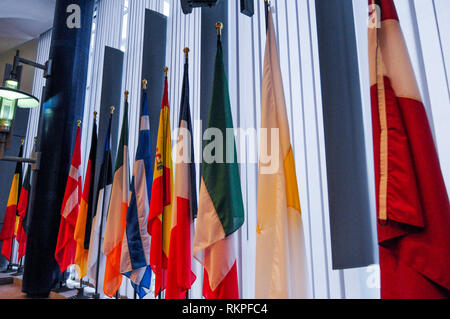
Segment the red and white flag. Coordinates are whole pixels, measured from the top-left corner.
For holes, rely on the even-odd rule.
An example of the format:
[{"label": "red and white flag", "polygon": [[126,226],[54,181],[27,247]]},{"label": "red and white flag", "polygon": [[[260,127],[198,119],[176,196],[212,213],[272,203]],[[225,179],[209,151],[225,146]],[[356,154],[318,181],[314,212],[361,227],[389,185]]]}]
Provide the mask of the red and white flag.
[{"label": "red and white flag", "polygon": [[381,276],[381,298],[444,298],[450,296],[450,205],[427,115],[422,101],[400,25],[394,2],[390,0],[369,0],[370,9],[369,34],[369,52],[375,168],[375,175],[377,195],[378,234]]},{"label": "red and white flag", "polygon": [[80,149],[80,126],[78,125],[75,145],[73,153],[72,160],[61,210],[61,218],[57,244],[55,254],[55,258],[59,265],[61,272],[64,272],[68,267],[74,263],[76,248],[77,243],[74,238],[74,234],[77,220],[78,212],[82,195],[82,183]]},{"label": "red and white flag", "polygon": [[196,190],[194,152],[192,136],[192,127],[189,100],[189,89],[188,62],[186,61],[184,69],[184,75],[180,113],[179,136],[178,134],[175,173],[174,196],[172,210],[172,224],[170,236],[170,243],[168,261],[166,299],[185,299],[187,293],[196,279],[195,275],[192,271],[192,254],[194,227],[194,215],[197,210],[197,201]]}]

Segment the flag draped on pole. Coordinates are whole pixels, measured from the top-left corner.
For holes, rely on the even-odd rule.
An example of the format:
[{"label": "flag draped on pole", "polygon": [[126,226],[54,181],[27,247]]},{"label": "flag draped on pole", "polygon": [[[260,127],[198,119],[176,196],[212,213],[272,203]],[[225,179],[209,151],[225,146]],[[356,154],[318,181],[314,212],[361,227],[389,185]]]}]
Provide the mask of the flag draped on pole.
[{"label": "flag draped on pole", "polygon": [[[204,267],[203,296],[208,299],[235,299],[239,298],[236,257],[237,232],[244,222],[244,212],[239,171],[237,159],[234,137],[227,139],[224,147],[224,158],[218,161],[213,161],[203,158],[196,230],[194,241],[194,256]],[[220,38],[218,39],[212,97],[208,127],[219,129],[225,137],[227,129],[233,129],[233,123],[229,97],[228,86],[223,59],[223,51]]]},{"label": "flag draped on pole", "polygon": [[260,141],[261,145],[278,145],[279,154],[271,154],[273,160],[267,164],[263,158],[264,154],[261,147],[258,181],[257,221],[256,276],[255,297],[259,299],[275,298],[279,299],[308,298],[308,292],[306,259],[301,212],[293,151],[290,140],[289,124],[287,119],[285,99],[272,15],[269,8],[267,35],[262,88],[261,132],[266,130],[266,134],[261,133]]},{"label": "flag draped on pole", "polygon": [[26,249],[26,245],[28,229],[28,223],[27,225],[28,217],[27,211],[28,209],[28,203],[29,195],[31,187],[30,181],[31,177],[31,164],[28,165],[26,172],[19,199],[17,208],[19,217],[19,221],[17,235],[17,240],[19,245],[18,250],[18,262],[25,255]]},{"label": "flag draped on pole", "polygon": [[369,0],[370,9],[369,50],[373,132],[375,164],[375,175],[377,196],[378,234],[381,276],[381,298],[441,298],[450,297],[450,204],[433,138],[400,26],[395,6],[392,0]]},{"label": "flag draped on pole", "polygon": [[150,265],[155,275],[155,297],[166,288],[167,280],[167,265],[169,252],[170,230],[172,222],[172,189],[173,185],[172,174],[172,149],[171,140],[170,113],[168,97],[168,82],[166,73],[164,91],[161,110],[154,169],[153,176],[153,181],[149,214],[148,231],[151,236]]},{"label": "flag draped on pole", "polygon": [[94,122],[91,140],[91,146],[85,177],[82,197],[75,230],[74,237],[77,243],[75,258],[74,263],[78,266],[76,267],[80,280],[87,275],[87,262],[89,250],[88,251],[89,246],[85,247],[85,241],[87,229],[87,224],[88,216],[92,216],[92,212],[94,209],[94,188],[95,172],[97,149],[97,130],[96,115],[94,115]]},{"label": "flag draped on pole", "polygon": [[[12,248],[15,234],[16,234],[17,213],[17,209],[18,199],[20,195],[19,193],[21,188],[22,176],[22,163],[17,163],[11,186],[6,209],[3,225],[0,234],[0,241],[3,241],[2,250],[1,248],[1,253],[10,263],[12,258]],[[23,156],[23,143],[20,147],[18,158]]]},{"label": "flag draped on pole", "polygon": [[[92,226],[90,235],[87,266],[87,273],[89,280],[93,283],[100,284],[99,275],[99,270],[102,263],[101,246],[104,235],[102,230],[106,222],[106,217],[110,201],[113,176],[112,178],[112,165],[110,143],[110,139],[112,116],[112,111],[109,121],[107,134],[105,140],[104,152],[99,177],[99,181],[97,195],[97,201],[95,213],[92,222]],[[98,284],[96,288],[98,289]]]},{"label": "flag draped on pole", "polygon": [[56,249],[55,252],[55,258],[60,268],[61,272],[64,272],[69,266],[73,264],[76,250],[76,242],[74,238],[74,234],[82,192],[82,176],[80,171],[81,167],[80,142],[80,121],[77,128],[76,139],[68,178],[62,206],[61,211],[61,218]]},{"label": "flag draped on pole", "polygon": [[147,229],[150,201],[152,190],[152,176],[153,172],[151,166],[152,160],[151,145],[150,124],[147,94],[144,88],[142,94],[140,124],[140,130],[135,162],[133,169],[133,175],[130,189],[131,193],[130,198],[130,203],[127,211],[126,222],[126,228],[122,244],[121,267],[121,273],[130,278],[133,287],[142,299],[150,288],[151,282],[150,253],[150,236]]},{"label": "flag draped on pole", "polygon": [[172,211],[172,223],[168,263],[166,299],[185,299],[187,292],[191,287],[196,278],[194,274],[191,270],[191,257],[194,222],[194,214],[197,210],[197,199],[196,192],[194,152],[192,134],[192,127],[189,102],[189,86],[188,63],[187,60],[184,67],[184,75],[180,113],[179,135],[177,146],[177,158],[175,172],[174,197]]},{"label": "flag draped on pole", "polygon": [[122,282],[122,275],[120,271],[120,266],[122,247],[122,242],[125,231],[129,192],[129,170],[128,147],[128,92],[125,92],[125,106],[124,110],[121,134],[117,156],[115,164],[115,170],[110,202],[107,218],[105,233],[102,251],[106,257],[105,274],[103,290],[108,297],[113,297],[119,289]]}]

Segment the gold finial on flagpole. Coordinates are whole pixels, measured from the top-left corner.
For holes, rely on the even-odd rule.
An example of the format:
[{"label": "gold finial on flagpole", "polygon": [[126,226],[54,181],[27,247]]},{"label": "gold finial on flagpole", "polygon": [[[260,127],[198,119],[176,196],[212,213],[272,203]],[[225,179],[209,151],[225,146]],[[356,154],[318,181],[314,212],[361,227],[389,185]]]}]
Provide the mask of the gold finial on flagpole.
[{"label": "gold finial on flagpole", "polygon": [[23,147],[24,143],[24,138],[21,138],[21,144]]},{"label": "gold finial on flagpole", "polygon": [[112,116],[115,110],[115,107],[113,106],[111,106],[110,109],[110,113]]},{"label": "gold finial on flagpole", "polygon": [[145,78],[143,81],[142,79],[142,86],[143,90],[147,90],[147,86],[148,82]]},{"label": "gold finial on flagpole", "polygon": [[218,22],[216,23],[217,35],[220,36],[221,36],[222,31],[223,27],[223,23],[222,22]]},{"label": "gold finial on flagpole", "polygon": [[128,101],[129,92],[127,89],[124,93],[125,97],[125,100]]},{"label": "gold finial on flagpole", "polygon": [[81,126],[81,122],[83,121],[79,120],[77,122],[77,127],[80,127]]},{"label": "gold finial on flagpole", "polygon": [[97,119],[98,112],[94,111],[93,115],[94,113],[94,120]]},{"label": "gold finial on flagpole", "polygon": [[165,77],[169,76],[168,75],[169,68],[167,66],[163,68],[164,74],[165,72]]},{"label": "gold finial on flagpole", "polygon": [[188,59],[188,57],[190,50],[187,46],[183,51],[184,51],[186,62]]}]

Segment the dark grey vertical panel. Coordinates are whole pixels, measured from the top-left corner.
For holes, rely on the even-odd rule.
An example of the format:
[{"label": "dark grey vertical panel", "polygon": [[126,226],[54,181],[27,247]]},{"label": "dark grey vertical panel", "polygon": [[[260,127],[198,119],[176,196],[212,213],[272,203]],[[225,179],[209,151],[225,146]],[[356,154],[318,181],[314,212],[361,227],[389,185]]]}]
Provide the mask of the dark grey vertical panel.
[{"label": "dark grey vertical panel", "polygon": [[[209,113],[211,104],[213,83],[215,66],[215,61],[217,49],[217,31],[215,27],[216,23],[220,21],[224,23],[224,29],[222,32],[222,42],[224,58],[225,70],[227,71],[229,66],[228,61],[228,35],[229,29],[226,23],[228,21],[228,5],[226,1],[220,1],[217,5],[211,8],[205,7],[201,8],[201,23],[202,27],[201,34],[201,40],[200,83],[201,87],[200,90],[201,94],[200,101],[200,114],[199,118],[202,124],[201,138],[200,145],[203,145],[203,134],[207,127],[209,119]],[[199,170],[201,173],[201,163]],[[202,183],[199,180],[199,185]]]},{"label": "dark grey vertical panel", "polygon": [[372,234],[369,198],[361,95],[352,1],[332,0],[316,1],[317,22],[319,46],[325,137],[331,233],[333,264],[333,269],[342,269],[366,266],[374,263],[374,245],[372,241]]},{"label": "dark grey vertical panel", "polygon": [[[145,15],[144,43],[143,50],[142,79],[146,79],[149,83],[147,92],[149,105],[151,140],[153,149],[152,152],[154,152],[156,148],[157,135],[158,131],[162,99],[164,87],[164,74],[163,69],[166,63],[165,59],[166,57],[167,20],[166,16],[154,11],[147,9]],[[172,113],[173,111],[173,102],[172,100]],[[169,70],[169,77],[171,70]]]},{"label": "dark grey vertical panel", "polygon": [[209,118],[209,111],[211,103],[213,81],[215,61],[217,49],[217,32],[215,26],[218,21],[224,22],[224,28],[222,34],[222,41],[224,56],[225,69],[228,70],[228,42],[229,26],[226,24],[228,20],[228,5],[227,1],[219,1],[217,5],[211,8],[205,7],[201,9],[201,21],[202,25],[201,40],[201,80],[200,119],[203,124],[202,130],[202,135],[207,126]]},{"label": "dark grey vertical panel", "polygon": [[[113,116],[111,134],[111,150],[113,165],[116,157],[117,148],[120,125],[120,110],[122,107],[121,103],[122,87],[123,61],[124,55],[122,51],[111,47],[105,46],[102,84],[102,88],[100,108],[100,112],[98,122],[98,143],[96,163],[95,190],[97,189],[100,169],[102,161],[106,136],[110,115],[110,107],[115,106],[115,111]],[[90,130],[87,134],[91,134]]]}]

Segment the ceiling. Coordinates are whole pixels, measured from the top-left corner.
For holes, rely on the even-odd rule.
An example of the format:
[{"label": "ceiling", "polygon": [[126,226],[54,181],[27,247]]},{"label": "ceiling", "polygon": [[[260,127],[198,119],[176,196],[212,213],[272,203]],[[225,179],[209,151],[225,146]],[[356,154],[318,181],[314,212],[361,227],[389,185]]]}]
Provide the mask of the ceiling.
[{"label": "ceiling", "polygon": [[22,44],[35,38],[52,27],[53,23],[54,9],[56,0],[0,0],[0,55],[5,52],[10,50]]}]

